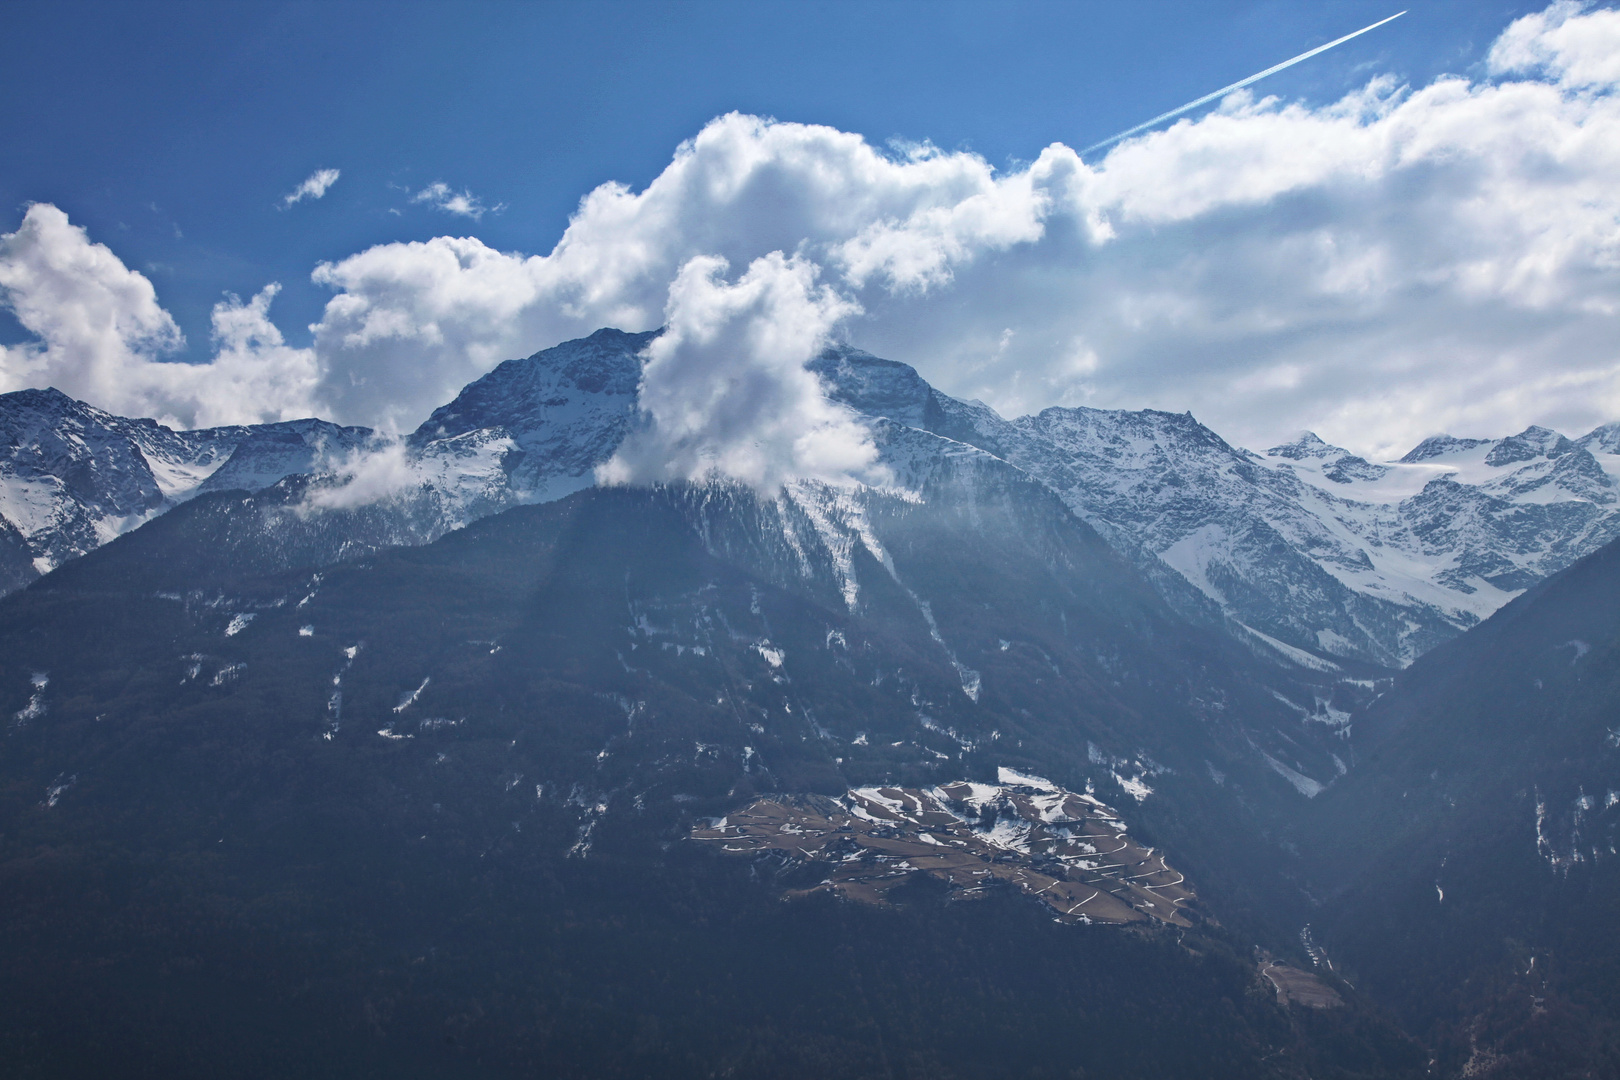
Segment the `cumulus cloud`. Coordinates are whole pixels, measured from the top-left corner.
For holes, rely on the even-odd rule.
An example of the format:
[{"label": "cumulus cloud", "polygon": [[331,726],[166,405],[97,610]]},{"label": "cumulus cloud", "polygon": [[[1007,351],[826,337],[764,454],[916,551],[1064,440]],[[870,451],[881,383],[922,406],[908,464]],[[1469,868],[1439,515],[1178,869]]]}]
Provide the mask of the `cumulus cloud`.
[{"label": "cumulus cloud", "polygon": [[340,169],[320,169],[313,173],[291,192],[282,197],[282,207],[289,207],[305,199],[321,199],[327,191],[340,177]]},{"label": "cumulus cloud", "polygon": [[1031,168],[1004,177],[972,154],[945,154],[924,146],[895,158],[840,130],[733,114],[716,119],[678,149],[671,164],[642,192],[609,183],[586,195],[557,246],[547,256],[500,252],[471,237],[439,237],[427,241],[381,245],[316,269],[315,280],[337,291],[316,328],[316,347],[332,369],[361,374],[328,384],[329,402],[341,415],[419,419],[499,360],[608,325],[641,330],[660,325],[678,273],[694,258],[710,256],[744,268],[772,252],[792,252],[825,268],[829,285],[860,304],[864,295],[922,297],[938,294],[958,264],[981,253],[1040,238],[1042,207],[1071,179],[1076,162],[1071,151],[1049,151]]},{"label": "cumulus cloud", "polygon": [[1590,5],[1561,0],[1544,11],[1517,20],[1494,43],[1486,62],[1494,75],[1545,71],[1566,84],[1577,87],[1612,86],[1620,81],[1620,13],[1613,10],[1586,11]]},{"label": "cumulus cloud", "polygon": [[191,415],[193,423],[213,425],[231,423],[279,421],[310,416],[320,411],[317,394],[319,375],[317,359],[312,349],[290,347],[269,317],[270,303],[280,290],[279,283],[271,283],[246,302],[230,293],[212,308],[211,319],[215,357],[204,365],[166,365],[167,384],[163,388],[170,401],[181,400],[189,382],[197,399]]},{"label": "cumulus cloud", "polygon": [[816,285],[817,269],[807,261],[774,252],[756,260],[734,284],[723,279],[728,264],[717,256],[699,256],[683,265],[669,291],[665,331],[647,349],[640,404],[646,422],[597,473],[605,483],[648,483],[728,477],[770,492],[796,477],[836,481],[855,476],[873,479],[877,453],[867,433],[848,410],[827,400],[816,376],[805,369],[837,322],[858,309],[830,288]]},{"label": "cumulus cloud", "polygon": [[210,364],[194,365],[160,359],[185,344],[178,326],[160,305],[149,279],[125,266],[108,248],[91,240],[58,209],[47,204],[33,204],[15,233],[0,234],[0,297],[37,341],[0,349],[0,391],[52,385],[66,393],[120,414],[155,417],[184,426],[270,421],[309,415],[317,365],[312,351],[289,348],[267,314],[278,286],[271,285],[246,303],[229,296],[214,307],[211,321],[218,354]]},{"label": "cumulus cloud", "polygon": [[[1189,409],[1238,443],[1264,446],[1304,426],[1366,454],[1396,453],[1429,433],[1501,434],[1537,421],[1573,432],[1620,416],[1620,13],[1560,3],[1505,27],[1478,78],[1447,77],[1413,88],[1383,76],[1320,108],[1234,93],[1213,113],[1122,143],[1094,162],[1055,142],[1028,164],[1000,171],[972,153],[876,148],[854,133],[733,114],[709,122],[642,191],[607,183],[586,195],[554,249],[542,255],[499,251],[470,236],[382,245],[315,268],[314,280],[333,289],[295,394],[338,420],[407,428],[495,363],[610,324],[630,331],[671,323],[647,365],[646,429],[614,464],[609,480],[733,470],[764,482],[789,470],[860,472],[870,461],[860,434],[806,395],[800,360],[830,333],[914,365],[943,389],[1017,414],[1054,404]],[[43,344],[6,354],[6,373],[151,364],[179,335],[142,280],[107,254],[97,278],[110,315],[93,324],[49,316],[0,278],[19,314],[28,306]],[[472,195],[435,184],[417,197],[455,212],[476,219]],[[245,346],[252,357],[304,355],[261,334]],[[739,422],[750,399],[768,403],[757,426]]]},{"label": "cumulus cloud", "polygon": [[70,224],[66,215],[46,203],[30,206],[17,232],[0,235],[0,284],[8,306],[20,323],[40,339],[39,343],[7,349],[3,354],[5,389],[25,387],[42,376],[102,395],[115,392],[125,370],[183,346],[184,338],[171,316],[160,306],[151,283],[139,273],[129,270],[106,246],[90,243],[83,230]]},{"label": "cumulus cloud", "polygon": [[487,212],[498,212],[506,208],[504,204],[498,204],[494,207],[487,207],[467,189],[457,193],[442,181],[432,183],[412,196],[410,201],[414,203],[426,203],[444,212],[479,220]]},{"label": "cumulus cloud", "polygon": [[[375,382],[333,390],[355,411],[368,394],[416,417],[498,359],[608,324],[640,329],[659,324],[679,268],[708,254],[742,267],[775,250],[821,266],[824,283],[863,309],[841,331],[874,351],[913,363],[943,388],[1017,414],[1054,404],[1189,409],[1241,443],[1260,446],[1306,425],[1367,453],[1394,453],[1437,429],[1496,435],[1538,421],[1577,430],[1620,415],[1620,185],[1620,95],[1615,94],[1619,14],[1560,4],[1510,25],[1492,50],[1486,79],[1447,77],[1414,89],[1379,76],[1338,101],[1316,108],[1234,93],[1216,112],[1122,144],[1097,162],[1055,143],[1025,167],[999,172],[977,156],[920,146],[897,155],[837,130],[730,114],[708,124],[642,192],[611,183],[590,193],[549,255],[499,253],[468,237],[377,247],[316,272],[338,291],[316,333],[324,357],[346,355]],[[412,359],[385,373],[384,355]]]}]

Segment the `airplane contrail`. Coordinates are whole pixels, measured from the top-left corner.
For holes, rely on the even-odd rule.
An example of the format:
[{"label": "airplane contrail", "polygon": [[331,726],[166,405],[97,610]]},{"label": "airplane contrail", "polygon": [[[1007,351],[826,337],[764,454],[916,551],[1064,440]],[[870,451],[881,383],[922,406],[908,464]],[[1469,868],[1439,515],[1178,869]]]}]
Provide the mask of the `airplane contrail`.
[{"label": "airplane contrail", "polygon": [[1121,140],[1247,86],[1379,27],[1407,13],[1403,10],[1378,22],[1315,48],[1230,85],[1222,88],[1086,148],[1080,152],[1082,156]]}]

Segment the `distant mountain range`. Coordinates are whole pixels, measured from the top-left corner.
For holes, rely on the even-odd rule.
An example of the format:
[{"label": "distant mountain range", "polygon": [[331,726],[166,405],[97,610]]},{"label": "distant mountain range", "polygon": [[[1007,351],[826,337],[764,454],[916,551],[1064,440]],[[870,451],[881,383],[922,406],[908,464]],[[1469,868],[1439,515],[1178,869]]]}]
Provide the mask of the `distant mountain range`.
[{"label": "distant mountain range", "polygon": [[[1225,628],[1253,646],[1310,666],[1326,658],[1398,668],[1494,611],[1525,588],[1620,535],[1620,423],[1603,426],[1574,441],[1542,427],[1494,441],[1430,437],[1397,462],[1370,463],[1309,434],[1260,454],[1233,447],[1187,414],[1056,408],[1008,422],[982,403],[960,401],[931,388],[912,368],[844,346],[827,350],[813,365],[832,397],[860,413],[992,453],[1045,485],[1140,569],[1182,615]],[[383,444],[374,432],[317,421],[176,432],[150,421],[115,417],[50,390],[0,395],[0,432],[9,448],[0,464],[0,585],[11,589],[200,493],[231,489],[255,491],[297,474],[329,475]],[[501,365],[438,410],[402,443],[399,469],[386,492],[392,518],[350,544],[423,542],[507,507],[551,501],[588,486],[635,422],[641,351],[653,335],[606,331]],[[904,485],[915,464],[891,446],[887,459]]]}]

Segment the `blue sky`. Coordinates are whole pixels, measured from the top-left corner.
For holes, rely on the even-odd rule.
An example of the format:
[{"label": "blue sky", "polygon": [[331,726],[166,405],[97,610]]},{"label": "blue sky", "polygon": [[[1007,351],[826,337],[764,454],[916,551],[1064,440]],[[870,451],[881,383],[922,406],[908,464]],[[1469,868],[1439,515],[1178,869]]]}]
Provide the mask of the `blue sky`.
[{"label": "blue sky", "polygon": [[[879,142],[894,138],[974,150],[996,165],[1032,158],[1053,140],[1079,148],[1400,9],[1393,0],[1364,3],[699,3],[118,3],[8,3],[8,62],[0,68],[0,230],[14,228],[26,201],[52,202],[151,278],[198,360],[208,356],[208,312],[223,290],[249,295],[271,279],[284,284],[276,314],[290,340],[305,340],[329,293],[308,281],[313,265],[380,243],[469,230],[501,250],[548,251],[585,192],[609,179],[643,187],[709,118],[733,110],[837,127]],[[1497,31],[1534,4],[1419,2],[1404,19],[1269,79],[1257,90],[1311,100],[1336,99],[1375,66],[1417,81],[1475,65]],[[474,221],[453,219],[406,196],[437,180],[506,209]],[[343,173],[325,198],[278,211],[277,200],[323,166]]]},{"label": "blue sky", "polygon": [[[497,359],[538,349],[605,319],[654,325],[676,317],[678,272],[715,255],[702,303],[768,323],[772,273],[796,280],[806,341],[836,335],[915,364],[945,389],[1017,413],[1055,404],[1188,409],[1249,446],[1306,426],[1363,452],[1391,452],[1437,430],[1499,435],[1533,421],[1574,428],[1620,417],[1614,193],[1615,12],[1575,3],[1414,3],[1407,15],[1164,131],[1079,162],[1068,152],[1399,10],[1392,3],[890,3],[8,4],[6,65],[0,67],[0,225],[0,299],[0,390],[48,379],[102,406],[193,424],[317,411],[344,420],[406,427]],[[693,175],[746,154],[765,155],[737,202],[697,196],[671,155],[702,132],[710,136]],[[612,181],[650,193],[577,226],[573,269],[543,266],[585,195]],[[71,288],[88,243],[109,250],[96,282],[111,338],[73,338],[87,301]],[[665,254],[586,303],[593,269],[645,247]],[[173,360],[208,367],[230,352],[229,390],[187,390]],[[324,195],[288,205],[284,198],[320,168],[341,171]],[[731,111],[784,122],[770,130],[710,125]],[[449,212],[432,184],[487,209],[477,217]],[[834,220],[852,191],[862,194],[872,220]],[[849,132],[895,168],[876,166],[833,136]],[[992,201],[996,223],[975,222],[971,190]],[[51,263],[57,285],[38,287],[30,258]],[[21,229],[31,203],[61,211]],[[906,155],[919,142],[938,148],[932,166]],[[448,257],[461,275],[421,284]]]}]

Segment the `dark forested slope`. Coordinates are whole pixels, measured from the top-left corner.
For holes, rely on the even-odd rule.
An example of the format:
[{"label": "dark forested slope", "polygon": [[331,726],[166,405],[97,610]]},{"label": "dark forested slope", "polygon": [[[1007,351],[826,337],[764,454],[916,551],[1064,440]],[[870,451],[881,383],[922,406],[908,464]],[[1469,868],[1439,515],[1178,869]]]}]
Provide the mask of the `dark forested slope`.
[{"label": "dark forested slope", "polygon": [[[913,499],[870,492],[767,501],[735,489],[596,490],[491,517],[424,547],[389,550],[319,570],[247,556],[232,522],[279,496],[206,495],[0,602],[0,875],[5,885],[3,1051],[29,1075],[430,1075],[697,1076],[1372,1076],[1415,1075],[1423,1056],[1349,992],[1341,1009],[1284,1008],[1255,965],[1256,934],[1277,948],[1299,902],[1274,833],[1295,794],[1272,769],[1249,765],[1270,696],[1251,657],[1176,620],[1137,575],[1047,493],[986,455],[941,459]],[[801,869],[780,860],[717,857],[684,839],[695,821],[733,810],[761,791],[836,793],[859,783],[931,784],[986,777],[1003,764],[1036,771],[1110,801],[1146,841],[1163,845],[1198,888],[1203,921],[1193,929],[1057,925],[1030,898],[997,889],[964,901],[920,877],[887,907],[777,898]]]},{"label": "dark forested slope", "polygon": [[1583,1076],[1620,1074],[1620,699],[1620,546],[1610,545],[1527,592],[1477,629],[1430,653],[1397,679],[1394,689],[1353,721],[1361,757],[1351,774],[1313,803],[1303,846],[1316,860],[1316,875],[1332,895],[1316,928],[1336,962],[1369,992],[1392,1005],[1442,1045],[1444,1065],[1496,1076]]}]

